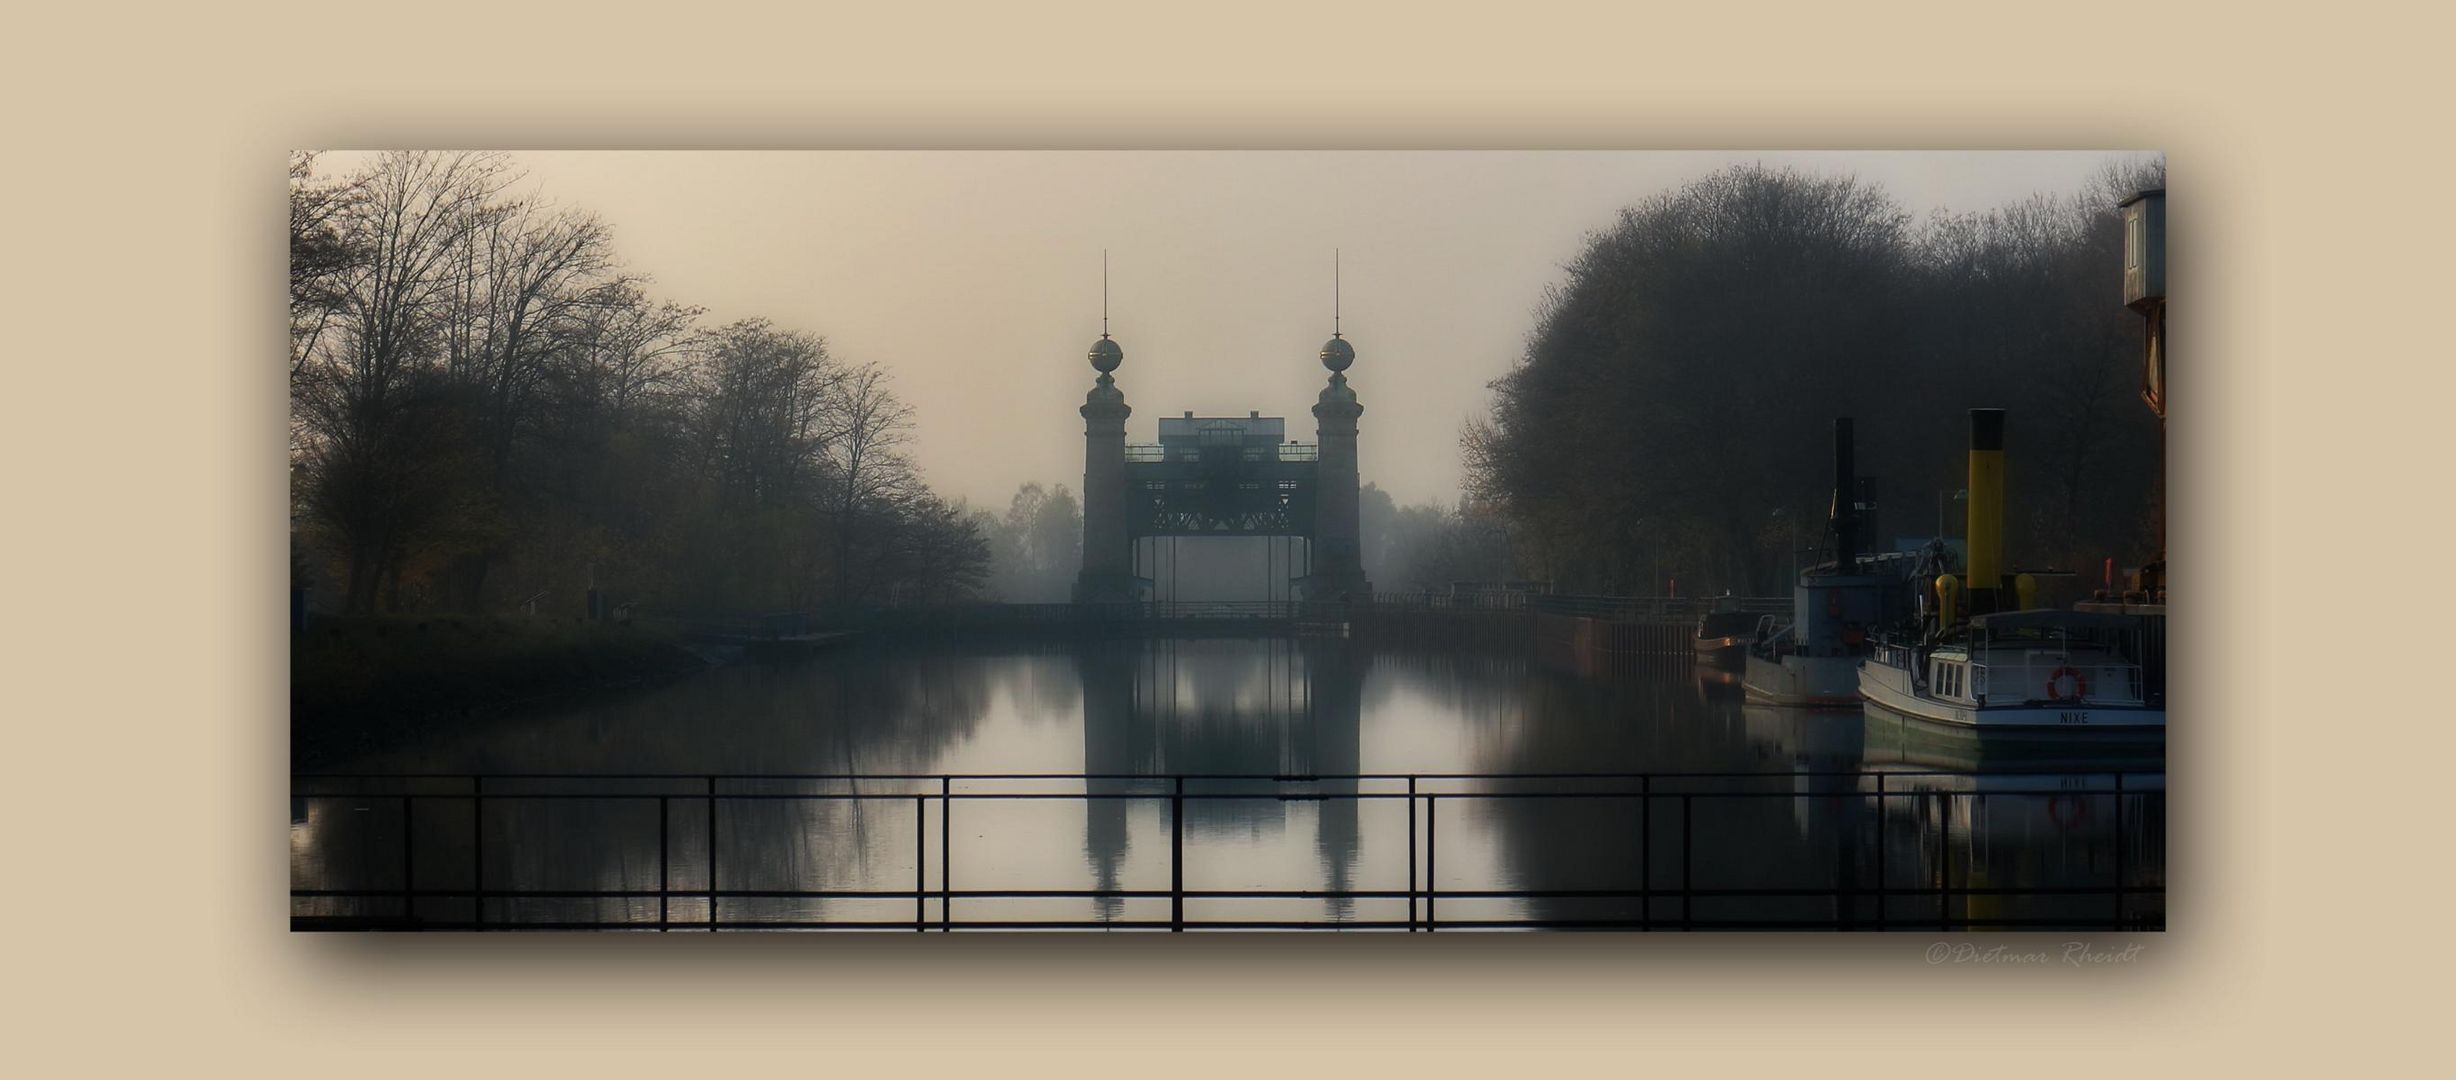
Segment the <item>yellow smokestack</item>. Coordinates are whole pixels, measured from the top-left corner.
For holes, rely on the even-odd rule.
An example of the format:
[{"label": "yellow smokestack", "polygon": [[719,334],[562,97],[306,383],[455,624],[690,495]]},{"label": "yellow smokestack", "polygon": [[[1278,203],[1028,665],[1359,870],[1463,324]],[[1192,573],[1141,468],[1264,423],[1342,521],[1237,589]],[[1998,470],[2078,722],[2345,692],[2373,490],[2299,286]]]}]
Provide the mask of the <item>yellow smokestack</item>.
[{"label": "yellow smokestack", "polygon": [[1971,409],[1970,414],[1970,445],[1968,455],[1968,477],[1967,530],[1969,609],[1975,615],[2001,610],[1997,595],[2002,583],[2003,469],[2004,409]]}]

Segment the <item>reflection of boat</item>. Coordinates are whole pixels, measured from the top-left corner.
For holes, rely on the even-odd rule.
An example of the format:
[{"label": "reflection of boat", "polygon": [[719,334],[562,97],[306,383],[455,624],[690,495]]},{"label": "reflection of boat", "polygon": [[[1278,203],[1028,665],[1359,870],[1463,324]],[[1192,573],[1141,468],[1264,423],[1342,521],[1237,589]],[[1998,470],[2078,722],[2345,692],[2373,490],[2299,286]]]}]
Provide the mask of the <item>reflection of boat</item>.
[{"label": "reflection of boat", "polygon": [[1863,511],[1870,508],[1854,470],[1851,420],[1839,417],[1834,424],[1835,452],[1834,494],[1827,529],[1832,559],[1799,575],[1793,587],[1793,608],[1788,626],[1775,626],[1769,615],[1745,657],[1744,687],[1750,701],[1776,705],[1854,707],[1859,703],[1859,665],[1869,651],[1873,632],[1905,615],[1911,592],[1903,575],[1904,561],[1895,557],[1862,558]]},{"label": "reflection of boat", "polygon": [[1691,665],[1692,678],[1700,693],[1700,699],[1709,702],[1735,700],[1741,697],[1741,676],[1737,671],[1706,664]]},{"label": "reflection of boat", "polygon": [[1751,704],[1741,708],[1741,729],[1759,757],[1773,771],[1787,768],[1793,775],[1789,787],[1799,797],[1787,800],[1796,829],[1821,847],[1836,845],[1837,823],[1857,813],[1858,777],[1863,767],[1865,730],[1863,715],[1833,711],[1815,711]]},{"label": "reflection of boat", "polygon": [[[1886,875],[1895,888],[1957,883],[1971,891],[1958,899],[1903,897],[1888,909],[1894,917],[1916,921],[1946,903],[1944,920],[2003,926],[2104,925],[2109,918],[2126,928],[2155,929],[2164,927],[2165,842],[2163,729],[1975,727],[1910,718],[1870,705],[1864,711],[1864,763],[1884,793],[1880,815],[1890,865],[1907,869]],[[1935,852],[1948,848],[1950,860],[1939,864]]]},{"label": "reflection of boat", "polygon": [[1869,703],[1902,715],[1939,722],[1986,727],[2164,727],[2165,709],[2146,702],[2142,668],[2127,656],[2123,639],[2136,627],[2128,617],[2052,610],[2037,610],[1973,616],[1959,639],[1928,648],[1892,643],[1880,645],[1860,673],[1859,690]]}]

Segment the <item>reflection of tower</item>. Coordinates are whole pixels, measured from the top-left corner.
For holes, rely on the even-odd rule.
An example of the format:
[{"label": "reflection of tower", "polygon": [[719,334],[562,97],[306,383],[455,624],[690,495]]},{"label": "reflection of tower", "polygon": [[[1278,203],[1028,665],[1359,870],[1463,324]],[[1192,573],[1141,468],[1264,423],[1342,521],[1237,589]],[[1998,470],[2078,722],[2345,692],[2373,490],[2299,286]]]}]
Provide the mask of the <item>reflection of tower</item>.
[{"label": "reflection of tower", "polygon": [[[1360,844],[1355,775],[1360,769],[1360,716],[1365,662],[1349,642],[1327,640],[1090,643],[1073,654],[1083,685],[1084,772],[1129,777],[1187,776],[1186,826],[1189,838],[1277,844],[1294,804],[1270,796],[1290,790],[1268,779],[1232,780],[1221,777],[1343,776],[1319,782],[1315,846],[1323,871],[1321,889],[1350,889]],[[1163,799],[1096,798],[1087,800],[1083,851],[1099,890],[1115,890],[1131,850],[1129,827],[1134,808],[1157,806]],[[1164,795],[1168,787],[1152,780],[1087,780],[1086,791],[1094,795]],[[1104,900],[1097,909],[1101,918],[1116,918],[1124,905]],[[1348,918],[1353,904],[1342,899],[1331,904],[1331,918]],[[1156,817],[1158,828],[1170,828],[1163,806]],[[1195,706],[1179,709],[1180,694],[1190,694]],[[1196,880],[1217,866],[1187,874]]]},{"label": "reflection of tower", "polygon": [[[1340,893],[1349,889],[1359,844],[1357,781],[1351,778],[1361,771],[1361,694],[1364,665],[1346,639],[1309,639],[1305,665],[1310,701],[1311,758],[1316,775],[1346,779],[1324,779],[1319,788],[1326,797],[1320,802],[1315,849],[1324,866],[1327,890]],[[1352,917],[1354,901],[1335,897],[1328,902],[1328,916],[1337,921]]]},{"label": "reflection of tower", "polygon": [[[1147,772],[1152,761],[1151,714],[1135,708],[1137,657],[1130,644],[1096,643],[1074,653],[1083,688],[1084,771],[1088,774],[1132,775]],[[1110,797],[1085,799],[1085,856],[1095,874],[1095,888],[1108,892],[1119,888],[1119,871],[1130,849],[1129,818],[1135,800]],[[1086,780],[1087,794],[1116,796],[1136,791],[1138,785],[1131,780]],[[1095,903],[1098,914],[1103,920],[1119,917],[1123,904],[1115,898],[1104,898]]]}]

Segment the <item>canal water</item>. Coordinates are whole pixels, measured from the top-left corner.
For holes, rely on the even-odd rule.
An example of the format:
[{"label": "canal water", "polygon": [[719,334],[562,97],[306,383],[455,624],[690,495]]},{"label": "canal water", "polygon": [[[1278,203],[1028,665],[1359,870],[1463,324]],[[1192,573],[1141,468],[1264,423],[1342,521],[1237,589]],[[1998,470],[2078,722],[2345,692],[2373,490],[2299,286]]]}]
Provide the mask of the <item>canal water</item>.
[{"label": "canal water", "polygon": [[[792,663],[734,665],[610,700],[466,723],[394,748],[323,763],[293,785],[291,839],[294,916],[401,917],[403,885],[424,892],[405,913],[429,923],[706,925],[711,843],[722,891],[900,893],[870,897],[723,896],[724,924],[1143,924],[1226,922],[1382,925],[1597,924],[1936,928],[1945,925],[2164,926],[2163,744],[1989,740],[1869,711],[1816,712],[1745,705],[1731,675],[1679,661],[1596,677],[1509,655],[1366,648],[1342,639],[1112,641],[998,649],[852,648]],[[1016,896],[913,900],[913,889],[1048,892],[1172,890],[1394,893],[1390,896],[1171,897]],[[669,898],[533,895],[658,890],[662,874]],[[1440,889],[1437,912],[1409,887]],[[1653,888],[1655,898],[1592,895]]]}]

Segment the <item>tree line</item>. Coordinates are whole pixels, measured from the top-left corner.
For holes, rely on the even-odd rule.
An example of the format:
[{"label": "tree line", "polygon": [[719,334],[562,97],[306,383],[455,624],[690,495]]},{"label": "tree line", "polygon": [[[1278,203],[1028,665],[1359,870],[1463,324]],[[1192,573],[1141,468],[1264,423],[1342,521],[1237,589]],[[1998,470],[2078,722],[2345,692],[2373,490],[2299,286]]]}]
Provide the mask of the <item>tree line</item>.
[{"label": "tree line", "polygon": [[974,593],[989,573],[990,547],[972,514],[928,489],[906,450],[914,419],[879,366],[833,355],[823,337],[758,318],[707,326],[702,309],[659,299],[619,259],[604,221],[526,191],[515,163],[495,153],[394,152],[346,176],[325,175],[310,154],[294,155],[290,170],[290,365],[293,577],[345,613],[502,610],[530,604],[577,612],[591,586],[619,601],[684,612],[739,612],[942,599]]},{"label": "tree line", "polygon": [[2163,183],[2162,160],[2111,163],[2087,191],[1919,221],[1874,183],[1750,165],[1727,169],[1630,207],[1591,238],[1541,304],[1522,359],[1493,386],[1492,408],[1463,433],[1472,511],[1505,525],[1516,571],[1570,591],[1661,595],[1676,578],[1681,592],[1782,593],[1794,554],[1819,542],[1830,494],[1831,420],[1855,419],[1859,474],[1876,477],[1877,541],[1960,533],[1967,408],[2007,408],[2007,539],[2014,566],[2074,569],[2093,582],[2101,558],[2136,564],[2150,555],[2160,424],[2139,398],[2142,326],[2120,303],[2121,197]]}]

